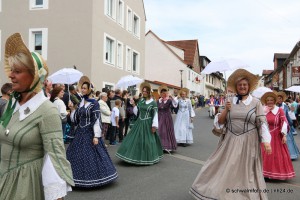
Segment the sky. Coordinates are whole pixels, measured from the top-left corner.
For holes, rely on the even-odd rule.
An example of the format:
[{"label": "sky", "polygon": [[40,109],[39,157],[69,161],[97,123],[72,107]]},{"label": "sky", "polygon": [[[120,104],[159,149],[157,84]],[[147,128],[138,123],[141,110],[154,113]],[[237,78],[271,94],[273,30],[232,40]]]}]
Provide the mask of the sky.
[{"label": "sky", "polygon": [[250,66],[252,72],[261,75],[263,69],[274,69],[274,65],[273,61],[274,53],[290,53],[294,47],[300,40],[300,0],[226,0],[144,0],[146,16],[146,33],[150,30],[163,40],[188,40],[197,39],[199,47],[200,55],[208,57],[211,61],[221,59],[234,58],[242,60]]}]

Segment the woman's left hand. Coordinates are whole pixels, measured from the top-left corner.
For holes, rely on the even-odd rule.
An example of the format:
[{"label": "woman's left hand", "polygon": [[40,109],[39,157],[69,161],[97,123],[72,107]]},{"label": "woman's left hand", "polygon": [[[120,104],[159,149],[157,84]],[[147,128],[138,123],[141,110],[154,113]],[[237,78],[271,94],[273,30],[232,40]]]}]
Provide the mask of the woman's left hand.
[{"label": "woman's left hand", "polygon": [[285,144],[287,140],[286,135],[283,135],[282,142],[282,144]]},{"label": "woman's left hand", "polygon": [[99,139],[95,137],[93,139],[93,144],[96,145],[99,143]]},{"label": "woman's left hand", "polygon": [[152,133],[155,133],[156,131],[156,127],[152,127]]},{"label": "woman's left hand", "polygon": [[264,144],[263,142],[265,150],[267,154],[271,154],[272,153],[272,149],[270,143],[265,142]]}]

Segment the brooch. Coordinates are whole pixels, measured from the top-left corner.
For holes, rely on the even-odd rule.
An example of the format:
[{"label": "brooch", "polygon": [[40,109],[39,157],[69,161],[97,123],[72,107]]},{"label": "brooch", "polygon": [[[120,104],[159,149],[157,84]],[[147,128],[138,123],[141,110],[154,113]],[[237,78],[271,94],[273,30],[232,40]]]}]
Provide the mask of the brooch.
[{"label": "brooch", "polygon": [[9,132],[9,130],[7,128],[5,131],[5,135],[8,136]]},{"label": "brooch", "polygon": [[27,115],[30,111],[29,107],[28,107],[24,110],[24,114]]}]

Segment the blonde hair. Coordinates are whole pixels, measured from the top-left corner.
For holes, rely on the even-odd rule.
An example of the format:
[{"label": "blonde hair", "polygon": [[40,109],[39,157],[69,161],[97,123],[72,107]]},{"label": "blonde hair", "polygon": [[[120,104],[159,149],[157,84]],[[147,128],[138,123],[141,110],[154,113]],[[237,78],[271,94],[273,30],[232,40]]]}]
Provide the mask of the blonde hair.
[{"label": "blonde hair", "polygon": [[9,66],[12,67],[15,65],[19,66],[23,66],[27,68],[28,68],[29,71],[34,77],[35,73],[35,68],[34,66],[30,66],[32,62],[30,60],[26,54],[22,53],[18,53],[14,55],[7,58]]}]

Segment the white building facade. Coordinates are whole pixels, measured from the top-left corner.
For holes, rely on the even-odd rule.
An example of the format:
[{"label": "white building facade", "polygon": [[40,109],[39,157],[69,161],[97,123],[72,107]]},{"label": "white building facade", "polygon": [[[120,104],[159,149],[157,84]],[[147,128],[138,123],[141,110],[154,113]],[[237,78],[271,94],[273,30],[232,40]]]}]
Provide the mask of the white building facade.
[{"label": "white building facade", "polygon": [[[200,78],[200,74],[195,71],[185,63],[185,51],[167,42],[162,40],[155,34],[150,30],[145,37],[145,56],[146,54],[145,63],[145,79],[152,83],[154,82],[165,83],[166,85],[170,85],[174,88],[186,87],[190,90],[192,95],[196,95],[200,94],[200,82],[198,81]],[[157,89],[161,84],[156,84],[154,89]]]},{"label": "white building facade", "polygon": [[[143,78],[145,73],[144,69],[145,57],[145,23],[146,19],[143,0],[111,0],[91,1],[69,0],[52,1],[46,0],[31,0],[27,1],[9,0],[0,0],[0,19],[10,19],[8,20],[0,20],[0,50],[1,56],[0,61],[0,65],[4,66],[3,59],[5,41],[8,36],[16,32],[20,33],[30,50],[39,52],[47,62],[51,74],[56,71],[65,67],[75,67],[91,79],[97,90],[105,87],[114,89],[117,82],[122,76],[131,74]],[[8,81],[3,72],[0,74],[1,83]]]}]

